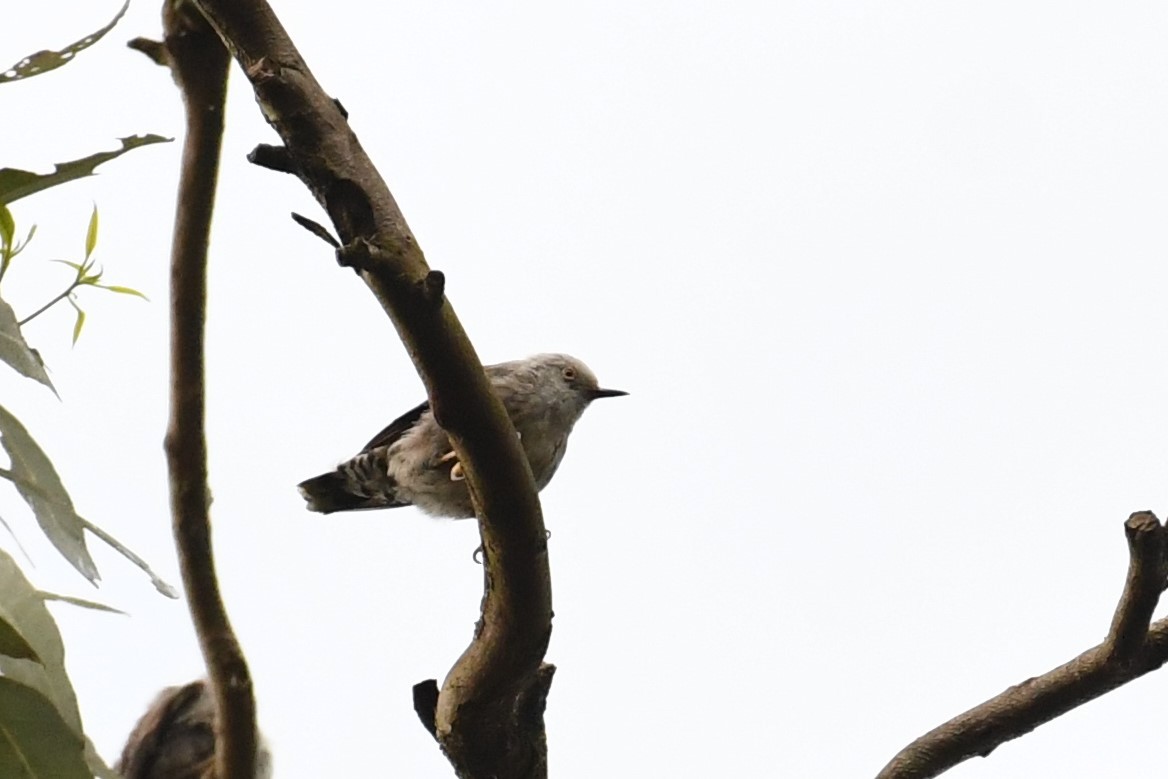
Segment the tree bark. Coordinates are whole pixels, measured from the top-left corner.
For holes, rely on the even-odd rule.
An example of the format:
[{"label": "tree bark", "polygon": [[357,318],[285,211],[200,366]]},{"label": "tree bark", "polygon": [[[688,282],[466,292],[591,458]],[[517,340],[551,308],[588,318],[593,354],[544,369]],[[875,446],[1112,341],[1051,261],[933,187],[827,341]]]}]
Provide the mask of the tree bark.
[{"label": "tree bark", "polygon": [[343,244],[336,254],[340,263],[356,270],[389,315],[425,383],[435,417],[449,435],[476,506],[482,542],[485,583],[482,614],[471,643],[447,675],[434,707],[434,733],[460,777],[537,777],[547,774],[542,712],[552,673],[541,665],[550,638],[552,609],[546,535],[531,472],[508,416],[487,383],[480,361],[444,293],[444,276],[430,269],[391,193],[361,147],[342,108],[321,89],[270,8],[263,0],[196,0],[253,85],[261,111],[285,144],[282,165],[301,179],[327,212]]},{"label": "tree bark", "polygon": [[219,589],[211,538],[205,421],[205,361],[206,265],[222,138],[229,55],[216,34],[194,6],[182,0],[167,0],[163,5],[164,42],[132,41],[130,45],[160,64],[168,66],[182,94],[186,110],[186,127],[171,256],[171,387],[170,420],[165,440],[171,495],[173,529],[187,602],[206,666],[215,711],[214,774],[218,778],[255,777],[258,741],[255,701],[249,669],[226,612]]},{"label": "tree bark", "polygon": [[937,775],[974,756],[987,756],[1002,743],[1019,737],[1077,707],[1168,663],[1168,618],[1148,625],[1168,576],[1168,531],[1151,512],[1136,512],[1125,523],[1130,559],[1126,583],[1106,641],[1041,676],[1028,679],[921,736],[898,753],[879,774],[877,779],[923,779]]}]

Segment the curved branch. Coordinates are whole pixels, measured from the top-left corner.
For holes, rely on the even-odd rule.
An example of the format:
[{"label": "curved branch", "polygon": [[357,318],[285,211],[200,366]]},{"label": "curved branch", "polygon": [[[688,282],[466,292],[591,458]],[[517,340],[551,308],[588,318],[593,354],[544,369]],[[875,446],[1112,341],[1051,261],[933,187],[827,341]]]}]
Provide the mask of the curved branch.
[{"label": "curved branch", "polygon": [[165,440],[171,495],[173,529],[185,591],[207,670],[216,716],[215,775],[221,779],[256,776],[257,738],[255,700],[247,664],[228,618],[218,587],[211,540],[205,425],[204,337],[206,298],[206,261],[220,155],[229,54],[195,7],[181,0],[166,0],[163,12],[165,40],[161,50],[138,43],[134,46],[168,65],[184,98],[187,121],[171,258],[171,397],[170,420]]},{"label": "curved branch", "polygon": [[539,670],[550,636],[552,611],[546,536],[531,473],[508,416],[489,386],[477,356],[388,189],[351,131],[344,110],[321,89],[268,5],[262,0],[195,0],[244,69],[267,120],[279,134],[294,169],[328,213],[343,244],[337,256],[358,271],[390,317],[424,381],[436,419],[448,433],[476,505],[482,539],[486,590],[475,638],[448,674],[436,704],[435,729],[442,747],[461,776],[538,776],[528,770],[546,759],[539,751],[543,736],[530,733],[531,718],[517,717],[517,704],[542,677]]},{"label": "curved branch", "polygon": [[937,775],[974,756],[987,756],[1001,744],[1023,735],[1049,721],[1132,680],[1163,666],[1168,660],[1168,618],[1148,625],[1165,583],[1168,531],[1151,512],[1136,512],[1125,523],[1130,558],[1128,576],[1107,639],[1067,663],[1040,676],[1025,681],[932,730],[905,747],[878,775],[878,779],[923,779]]}]

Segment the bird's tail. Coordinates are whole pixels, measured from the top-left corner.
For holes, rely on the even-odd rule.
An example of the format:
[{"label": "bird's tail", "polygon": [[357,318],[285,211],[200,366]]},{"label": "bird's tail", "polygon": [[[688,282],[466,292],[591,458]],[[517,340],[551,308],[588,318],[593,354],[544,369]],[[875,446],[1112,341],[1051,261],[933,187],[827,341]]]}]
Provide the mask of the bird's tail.
[{"label": "bird's tail", "polygon": [[343,511],[393,507],[400,504],[387,501],[385,496],[372,496],[365,494],[346,474],[338,469],[309,479],[298,485],[299,491],[306,501],[308,510],[325,514]]}]

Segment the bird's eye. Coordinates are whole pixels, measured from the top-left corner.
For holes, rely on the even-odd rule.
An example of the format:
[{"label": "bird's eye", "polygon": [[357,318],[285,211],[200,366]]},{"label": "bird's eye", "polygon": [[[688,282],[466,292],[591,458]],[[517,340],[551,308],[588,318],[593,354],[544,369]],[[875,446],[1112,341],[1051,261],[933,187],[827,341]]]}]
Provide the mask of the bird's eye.
[{"label": "bird's eye", "polygon": [[570,366],[563,367],[562,374],[566,380],[571,381],[575,380],[577,376],[577,372],[576,369]]}]

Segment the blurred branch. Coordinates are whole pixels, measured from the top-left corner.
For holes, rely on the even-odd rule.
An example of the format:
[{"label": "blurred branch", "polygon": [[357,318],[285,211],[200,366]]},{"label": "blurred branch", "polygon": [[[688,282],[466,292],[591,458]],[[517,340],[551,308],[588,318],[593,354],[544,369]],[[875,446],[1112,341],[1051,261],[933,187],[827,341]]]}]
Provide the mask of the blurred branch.
[{"label": "blurred branch", "polygon": [[530,470],[505,410],[489,387],[478,358],[451,307],[434,278],[392,195],[353,134],[343,109],[323,91],[264,0],[196,0],[250,79],[264,116],[279,134],[296,173],[326,210],[343,245],[338,254],[355,267],[393,321],[425,383],[435,416],[449,435],[477,507],[484,553],[485,595],[474,640],[449,673],[439,695],[435,715],[436,735],[460,776],[542,776],[546,770],[542,733],[531,734],[532,719],[519,717],[517,703],[546,676],[539,671],[551,632],[551,592],[545,532]]},{"label": "blurred branch", "polygon": [[219,590],[211,540],[205,423],[204,341],[206,298],[206,262],[221,146],[227,71],[230,59],[219,38],[190,2],[166,0],[163,7],[164,53],[139,41],[134,47],[167,64],[184,98],[187,122],[177,203],[171,262],[171,416],[165,442],[168,461],[174,533],[185,590],[206,666],[217,718],[215,775],[221,779],[256,776],[257,731],[254,696],[248,667],[226,613]]},{"label": "blurred branch", "polygon": [[1002,743],[1023,735],[1069,711],[1168,663],[1168,618],[1149,625],[1152,613],[1168,578],[1168,531],[1151,512],[1136,512],[1125,523],[1130,559],[1126,583],[1106,641],[1059,667],[1010,688],[999,695],[941,725],[908,745],[880,772],[877,779],[923,779],[937,775],[974,756],[987,756]]}]

